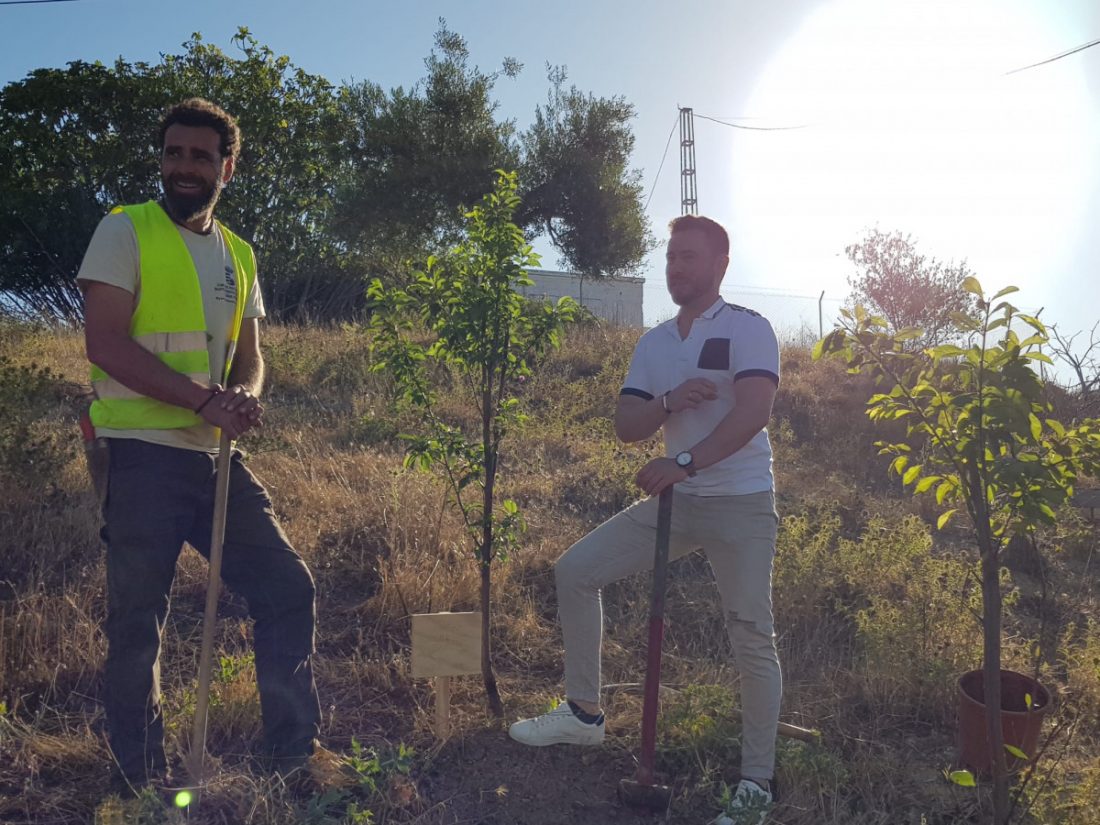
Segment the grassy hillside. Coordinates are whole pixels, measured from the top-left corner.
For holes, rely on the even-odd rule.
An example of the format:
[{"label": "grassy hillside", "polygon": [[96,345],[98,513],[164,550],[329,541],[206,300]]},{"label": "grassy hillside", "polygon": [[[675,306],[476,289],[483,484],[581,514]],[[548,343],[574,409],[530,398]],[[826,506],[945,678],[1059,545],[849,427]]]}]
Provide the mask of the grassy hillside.
[{"label": "grassy hillside", "polygon": [[[353,329],[268,328],[264,347],[270,370],[267,428],[241,443],[268,487],[286,531],[315,574],[319,596],[317,675],[324,713],[323,743],[347,759],[356,785],[324,796],[297,800],[251,767],[250,750],[260,728],[244,605],[228,594],[222,600],[208,747],[219,765],[208,793],[186,814],[163,807],[152,795],[127,804],[107,797],[108,761],[100,696],[103,655],[104,553],[75,423],[87,375],[79,335],[6,325],[0,333],[0,823],[504,823],[635,822],[614,800],[617,781],[632,774],[641,704],[649,578],[643,575],[606,589],[605,677],[610,739],[602,751],[524,750],[486,713],[478,678],[458,678],[453,698],[454,736],[442,745],[432,736],[432,688],[409,675],[409,613],[477,608],[477,575],[464,534],[433,475],[402,470],[399,431],[416,425],[393,410],[385,377],[370,373],[369,340]],[[861,408],[870,389],[832,364],[813,364],[804,350],[789,349],[773,427],[781,527],[775,574],[776,621],[786,686],[782,719],[822,730],[820,744],[780,741],[778,824],[983,822],[989,811],[979,792],[951,785],[942,775],[954,757],[954,678],[979,663],[978,596],[966,531],[935,534],[932,516],[888,478]],[[561,646],[551,565],[573,541],[635,497],[631,474],[657,446],[623,447],[614,441],[609,415],[638,332],[588,326],[576,329],[525,390],[531,419],[506,447],[502,492],[520,503],[529,526],[520,551],[496,571],[495,656],[509,720],[545,709],[560,694]],[[1098,825],[1100,789],[1100,571],[1094,527],[1069,510],[1045,541],[1045,563],[1019,554],[1005,574],[1007,665],[1040,675],[1057,696],[1040,767],[1027,790],[1034,822]],[[676,792],[668,823],[701,823],[713,816],[722,785],[736,779],[740,731],[724,711],[736,704],[736,685],[713,582],[701,555],[674,564],[668,606],[663,711],[658,761]],[[198,553],[182,555],[161,663],[171,753],[190,736],[206,570]],[[456,406],[445,413],[455,421],[472,421],[471,412]]]}]

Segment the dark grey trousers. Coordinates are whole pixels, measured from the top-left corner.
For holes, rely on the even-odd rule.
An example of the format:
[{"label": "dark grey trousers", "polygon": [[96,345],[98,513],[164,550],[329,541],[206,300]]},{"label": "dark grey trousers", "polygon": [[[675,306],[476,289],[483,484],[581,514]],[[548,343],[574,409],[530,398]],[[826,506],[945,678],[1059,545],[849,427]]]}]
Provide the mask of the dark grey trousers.
[{"label": "dark grey trousers", "polygon": [[[122,773],[131,781],[142,782],[165,768],[164,727],[160,704],[159,653],[177,560],[185,541],[209,558],[215,482],[215,455],[128,439],[109,439],[109,488],[104,506],[108,593],[106,687],[106,711],[110,744]],[[221,574],[227,588],[245,598],[254,626],[254,651],[264,730],[263,757],[274,762],[295,761],[310,753],[319,730],[320,710],[312,669],[315,617],[315,588],[309,569],[293,550],[275,518],[267,492],[234,453],[229,478],[228,513]]]}]

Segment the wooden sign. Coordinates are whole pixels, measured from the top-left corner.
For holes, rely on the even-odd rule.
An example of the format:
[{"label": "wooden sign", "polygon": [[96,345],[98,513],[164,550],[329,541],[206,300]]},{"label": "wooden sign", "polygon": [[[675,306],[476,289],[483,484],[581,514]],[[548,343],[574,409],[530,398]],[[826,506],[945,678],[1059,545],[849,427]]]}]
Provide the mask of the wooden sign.
[{"label": "wooden sign", "polygon": [[442,612],[430,614],[417,614],[412,616],[412,674],[414,678],[465,675],[481,672],[481,614],[473,612],[461,613]]},{"label": "wooden sign", "polygon": [[416,614],[412,616],[412,658],[411,669],[413,678],[434,678],[436,691],[436,727],[439,738],[446,738],[449,732],[450,677],[478,673],[481,668],[481,614],[476,612],[458,613],[443,612],[430,614]]}]

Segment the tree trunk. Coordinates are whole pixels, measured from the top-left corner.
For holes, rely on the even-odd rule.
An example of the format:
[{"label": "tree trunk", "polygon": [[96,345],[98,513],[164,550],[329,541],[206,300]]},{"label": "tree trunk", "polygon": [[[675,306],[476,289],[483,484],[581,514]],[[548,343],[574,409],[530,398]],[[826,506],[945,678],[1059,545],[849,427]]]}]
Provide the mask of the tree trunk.
[{"label": "tree trunk", "polygon": [[489,710],[495,718],[503,718],[504,712],[492,665],[490,631],[491,605],[491,572],[494,555],[493,507],[495,492],[495,480],[497,453],[492,441],[492,402],[491,383],[483,381],[485,387],[482,402],[483,443],[485,467],[485,481],[482,506],[482,543],[480,556],[481,572],[480,596],[482,619],[482,673]]},{"label": "tree trunk", "polygon": [[502,718],[504,714],[503,707],[496,681],[491,658],[490,625],[491,583],[491,563],[483,559],[481,566],[481,602],[482,640],[481,663],[482,673],[489,711],[496,718]]},{"label": "tree trunk", "polygon": [[1010,811],[1008,793],[1008,776],[1004,745],[1001,711],[1002,704],[1000,671],[1001,667],[1001,618],[1002,602],[997,549],[991,536],[979,536],[983,547],[981,559],[984,639],[983,658],[984,696],[988,732],[992,761],[993,801],[993,825],[1007,825]]}]

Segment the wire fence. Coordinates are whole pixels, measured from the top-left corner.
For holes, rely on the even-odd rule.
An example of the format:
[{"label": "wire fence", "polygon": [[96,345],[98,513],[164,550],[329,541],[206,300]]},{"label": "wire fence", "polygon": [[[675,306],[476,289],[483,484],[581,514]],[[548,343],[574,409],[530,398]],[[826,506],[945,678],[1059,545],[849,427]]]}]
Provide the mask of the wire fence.
[{"label": "wire fence", "polygon": [[824,292],[815,295],[730,285],[722,290],[727,301],[747,307],[765,316],[771,323],[781,344],[809,346],[833,328],[845,303],[845,298],[829,295]]}]

